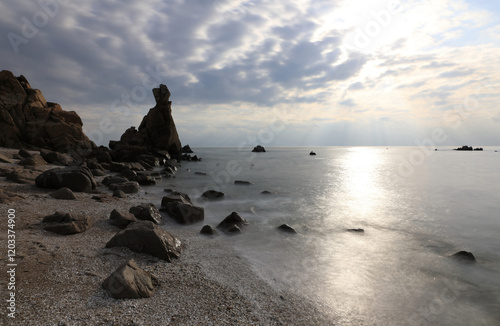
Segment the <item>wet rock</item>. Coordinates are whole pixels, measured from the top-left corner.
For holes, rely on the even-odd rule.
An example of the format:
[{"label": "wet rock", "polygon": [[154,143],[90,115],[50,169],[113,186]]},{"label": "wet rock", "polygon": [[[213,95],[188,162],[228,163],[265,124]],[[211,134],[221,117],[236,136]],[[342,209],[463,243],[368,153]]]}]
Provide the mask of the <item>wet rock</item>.
[{"label": "wet rock", "polygon": [[239,226],[235,225],[232,226],[232,227],[225,231],[228,233],[231,234],[241,234],[242,232],[241,228]]},{"label": "wet rock", "polygon": [[193,224],[204,220],[204,208],[191,205],[191,204],[180,202],[170,202],[165,205],[165,210],[169,216],[176,220],[179,224]]},{"label": "wet rock", "polygon": [[221,192],[214,190],[207,190],[202,194],[202,198],[203,197],[207,199],[213,200],[217,199],[221,199],[226,195],[222,192]]},{"label": "wet rock", "polygon": [[91,171],[93,176],[95,177],[106,176],[107,174],[106,172],[100,169],[92,169]]},{"label": "wet rock", "polygon": [[52,215],[45,216],[41,222],[46,223],[50,224],[46,226],[45,225],[44,230],[52,232],[63,235],[68,235],[80,233],[84,232],[91,228],[94,223],[94,218],[82,214],[72,213],[63,213],[57,212]]},{"label": "wet rock", "polygon": [[156,185],[157,183],[155,177],[148,175],[144,175],[140,174],[142,175],[138,175],[137,182],[141,185]]},{"label": "wet rock", "polygon": [[197,175],[201,175],[205,176],[208,174],[204,172],[196,172],[193,174]]},{"label": "wet rock", "polygon": [[190,198],[187,194],[180,192],[176,191],[172,191],[169,195],[163,197],[161,203],[161,207],[166,207],[168,203],[178,202],[181,203],[192,205],[192,202]]},{"label": "wet rock", "polygon": [[110,185],[115,184],[124,183],[129,182],[129,180],[123,177],[115,176],[107,176],[100,182],[104,185],[109,187]]},{"label": "wet rock", "polygon": [[126,169],[121,171],[121,176],[125,178],[129,181],[138,181],[138,176],[137,172],[129,169]]},{"label": "wet rock", "polygon": [[181,241],[171,234],[152,222],[148,221],[138,221],[128,225],[126,229],[119,232],[106,244],[106,248],[110,248],[119,246],[126,247],[135,252],[146,253],[164,260],[171,262],[172,259],[179,258],[182,250]]},{"label": "wet rock", "polygon": [[114,209],[111,213],[110,215],[109,224],[123,229],[127,227],[130,223],[138,221],[136,217],[131,213],[127,212],[123,212],[116,209]]},{"label": "wet rock", "polygon": [[283,224],[281,225],[276,229],[280,229],[278,230],[289,233],[297,233],[297,231],[292,227],[287,224]]},{"label": "wet rock", "polygon": [[216,235],[217,233],[216,229],[214,228],[210,225],[206,225],[201,229],[200,233],[206,235]]},{"label": "wet rock", "polygon": [[90,192],[96,189],[96,183],[90,170],[86,167],[69,167],[65,168],[57,168],[46,171],[36,177],[35,182],[38,187],[58,189],[63,187],[67,187],[73,191],[82,192]]},{"label": "wet rock", "polygon": [[111,184],[108,186],[110,190],[115,191],[119,190],[124,192],[128,194],[135,193],[139,192],[140,188],[139,183],[135,182],[130,181],[132,182],[117,183]]},{"label": "wet rock", "polygon": [[151,204],[143,204],[129,208],[129,212],[133,214],[137,219],[142,220],[154,222],[154,223],[159,224],[161,223],[161,215],[159,211],[155,206],[156,205],[149,203]]},{"label": "wet rock", "polygon": [[460,251],[450,256],[453,258],[461,261],[473,263],[474,262],[476,262],[476,260],[474,256],[471,252],[464,251]]},{"label": "wet rock", "polygon": [[265,148],[263,146],[259,145],[258,145],[254,147],[252,151],[253,152],[266,152]]},{"label": "wet rock", "polygon": [[[229,230],[233,229],[234,226],[237,226],[240,230],[241,232],[241,228],[249,224],[246,220],[241,217],[238,213],[234,212],[233,212],[229,215],[221,222],[219,224],[216,229],[220,229],[226,232],[229,232]],[[236,229],[232,230],[237,232],[237,230]]]},{"label": "wet rock", "polygon": [[268,195],[271,194],[278,194],[276,192],[268,191],[269,190],[265,190],[260,193],[262,194]]},{"label": "wet rock", "polygon": [[109,276],[102,284],[102,288],[111,296],[116,299],[128,299],[147,298],[152,296],[155,288],[159,283],[156,277],[140,268],[132,258],[126,263],[122,265]]},{"label": "wet rock", "polygon": [[182,153],[193,153],[193,152],[189,145],[186,145],[182,147]]},{"label": "wet rock", "polygon": [[76,200],[77,198],[73,192],[68,188],[66,186],[48,194],[53,198],[63,200]]}]

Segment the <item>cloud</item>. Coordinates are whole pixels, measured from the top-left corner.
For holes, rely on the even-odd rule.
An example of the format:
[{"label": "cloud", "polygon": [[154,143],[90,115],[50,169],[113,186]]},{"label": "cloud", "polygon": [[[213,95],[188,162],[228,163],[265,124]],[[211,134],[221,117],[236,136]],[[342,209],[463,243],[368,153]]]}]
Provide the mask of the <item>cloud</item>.
[{"label": "cloud", "polygon": [[440,78],[452,78],[468,76],[474,73],[475,70],[473,69],[458,69],[456,70],[452,70],[445,72],[442,73],[437,76]]}]

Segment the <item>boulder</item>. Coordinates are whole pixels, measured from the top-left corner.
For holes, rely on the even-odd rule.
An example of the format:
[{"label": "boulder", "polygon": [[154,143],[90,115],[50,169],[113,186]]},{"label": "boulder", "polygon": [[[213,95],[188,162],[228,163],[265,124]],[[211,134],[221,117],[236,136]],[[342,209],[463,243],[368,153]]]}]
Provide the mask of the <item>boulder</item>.
[{"label": "boulder", "polygon": [[188,204],[180,202],[171,202],[166,204],[165,209],[169,216],[175,219],[178,223],[183,224],[191,224],[199,222],[204,220],[204,208],[195,206]]},{"label": "boulder", "polygon": [[464,251],[460,251],[452,255],[451,256],[451,257],[461,261],[473,263],[477,261],[476,260],[474,256],[471,252]]},{"label": "boulder", "polygon": [[111,213],[110,215],[109,224],[123,229],[127,227],[130,223],[139,221],[137,219],[132,213],[128,212],[123,212],[116,209],[114,209]]},{"label": "boulder", "polygon": [[79,116],[74,111],[65,111],[56,103],[47,102],[40,90],[32,89],[25,76],[15,77],[12,72],[4,70],[0,72],[0,147],[17,148],[43,148],[59,152],[72,152],[80,157],[97,146],[83,133],[83,124]]},{"label": "boulder", "polygon": [[159,283],[156,277],[140,268],[133,259],[131,259],[122,265],[109,276],[102,284],[102,288],[111,296],[116,299],[126,299],[147,298],[153,295],[154,289]]},{"label": "boulder", "polygon": [[100,169],[92,169],[91,171],[93,176],[95,177],[106,176],[107,174],[104,170]]},{"label": "boulder", "polygon": [[188,204],[192,205],[192,202],[190,198],[187,194],[180,192],[176,191],[172,191],[171,193],[166,196],[163,197],[161,203],[161,207],[166,207],[168,203],[178,202],[181,203]]},{"label": "boulder", "polygon": [[109,187],[110,185],[115,184],[124,183],[129,182],[129,180],[123,177],[115,176],[107,176],[100,182],[104,185]]},{"label": "boulder", "polygon": [[225,218],[217,227],[217,229],[220,229],[226,232],[230,232],[230,230],[232,230],[231,232],[237,232],[238,230],[234,228],[236,225],[241,232],[241,228],[249,224],[246,220],[241,217],[238,213],[234,212],[233,212]]},{"label": "boulder", "polygon": [[225,195],[223,192],[215,191],[217,190],[207,190],[202,194],[202,198],[203,197],[207,199],[214,200],[218,199],[222,199]]},{"label": "boulder", "polygon": [[37,177],[36,176],[35,182],[38,187],[45,188],[60,189],[58,188],[66,187],[77,192],[90,192],[96,189],[96,183],[90,170],[86,167],[75,167],[57,168],[45,171]]},{"label": "boulder", "polygon": [[109,185],[109,189],[113,191],[117,191],[118,190],[123,191],[123,192],[128,194],[135,193],[139,192],[140,187],[138,183],[136,182],[125,182],[123,183],[114,183]]},{"label": "boulder", "polygon": [[60,165],[67,166],[74,162],[75,161],[70,155],[57,152],[44,149],[41,149],[40,152],[41,157],[48,163],[56,165]]},{"label": "boulder", "polygon": [[265,190],[260,193],[262,194],[268,195],[271,194],[278,194],[276,192],[268,191],[269,190]]},{"label": "boulder", "polygon": [[364,229],[360,228],[354,228],[350,229],[347,229],[348,233],[349,232],[364,233]]},{"label": "boulder", "polygon": [[42,156],[38,154],[34,154],[30,156],[22,159],[18,164],[23,166],[26,167],[37,167],[43,165],[47,165],[48,163],[44,160]]},{"label": "boulder", "polygon": [[64,200],[76,200],[77,198],[73,192],[69,188],[65,187],[63,187],[49,194],[52,198]]},{"label": "boulder", "polygon": [[156,179],[154,176],[141,174],[137,176],[137,182],[141,185],[156,185],[157,183]]},{"label": "boulder", "polygon": [[228,233],[231,234],[241,234],[242,232],[241,228],[237,225],[234,225],[225,231]]},{"label": "boulder", "polygon": [[297,233],[297,231],[292,227],[287,224],[283,224],[281,225],[277,228],[277,229],[284,232],[289,233]]},{"label": "boulder", "polygon": [[181,245],[181,241],[154,223],[149,221],[139,221],[128,224],[127,228],[119,232],[106,244],[106,248],[110,248],[118,246],[126,247],[135,252],[146,253],[164,260],[171,262],[172,259],[180,257],[182,249]]},{"label": "boulder", "polygon": [[154,204],[143,204],[129,208],[129,212],[133,214],[137,219],[142,220],[154,222],[154,223],[159,224],[161,223],[161,215],[159,211],[155,206]]},{"label": "boulder", "polygon": [[113,197],[120,198],[125,198],[127,197],[126,193],[120,190],[115,190],[113,193]]},{"label": "boulder", "polygon": [[85,215],[74,213],[63,213],[57,212],[52,215],[44,216],[42,223],[49,223],[49,225],[45,226],[44,230],[56,233],[63,235],[68,235],[80,233],[84,232],[91,228],[94,223],[94,218]]},{"label": "boulder", "polygon": [[263,146],[259,145],[258,145],[254,147],[252,151],[253,152],[266,152],[265,148]]},{"label": "boulder", "polygon": [[202,229],[200,231],[201,234],[208,235],[216,235],[217,233],[216,229],[214,228],[210,225],[204,225]]}]

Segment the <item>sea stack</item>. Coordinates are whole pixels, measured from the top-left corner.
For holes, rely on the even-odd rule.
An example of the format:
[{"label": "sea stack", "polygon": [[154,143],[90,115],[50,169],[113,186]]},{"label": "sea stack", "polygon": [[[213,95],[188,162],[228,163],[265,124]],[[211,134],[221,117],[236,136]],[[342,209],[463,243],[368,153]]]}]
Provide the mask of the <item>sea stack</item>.
[{"label": "sea stack", "polygon": [[169,99],[171,94],[166,85],[161,84],[158,88],[154,88],[152,91],[156,101],[156,106],[150,109],[148,113],[143,119],[138,128],[132,127],[126,130],[119,141],[111,141],[109,146],[116,155],[118,161],[130,161],[142,154],[149,154],[159,152],[168,151],[169,155],[173,157],[180,157],[182,152],[181,144],[171,112],[171,107],[172,103]]}]

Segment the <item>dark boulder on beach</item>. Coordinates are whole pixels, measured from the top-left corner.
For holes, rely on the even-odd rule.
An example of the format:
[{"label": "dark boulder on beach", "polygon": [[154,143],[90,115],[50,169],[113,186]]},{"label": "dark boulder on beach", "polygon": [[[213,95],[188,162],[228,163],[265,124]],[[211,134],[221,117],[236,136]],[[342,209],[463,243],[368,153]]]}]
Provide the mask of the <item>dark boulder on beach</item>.
[{"label": "dark boulder on beach", "polygon": [[474,256],[471,252],[464,251],[460,251],[450,256],[453,258],[461,261],[468,262],[472,262],[470,263],[476,262],[476,260]]},{"label": "dark boulder on beach", "polygon": [[95,221],[92,217],[81,214],[73,213],[63,213],[58,212],[44,217],[41,223],[48,223],[49,225],[45,226],[44,230],[52,232],[63,235],[68,235],[80,233],[84,232],[91,228]]},{"label": "dark boulder on beach", "polygon": [[279,230],[287,233],[292,233],[294,234],[298,232],[292,227],[287,224],[283,224],[276,228]]},{"label": "dark boulder on beach", "polygon": [[140,268],[134,260],[130,259],[129,261],[122,265],[107,278],[106,278],[102,284],[102,288],[112,297],[116,299],[128,299],[147,298],[152,296],[155,288],[159,283],[156,277]]},{"label": "dark boulder on beach", "polygon": [[60,165],[67,166],[74,162],[75,161],[70,155],[44,149],[41,149],[40,152],[41,157],[48,163],[56,165]]},{"label": "dark boulder on beach", "polygon": [[175,219],[178,223],[183,224],[193,224],[204,220],[204,207],[193,206],[192,204],[180,202],[170,202],[165,205],[165,209],[164,209],[171,218]]},{"label": "dark boulder on beach", "polygon": [[69,188],[65,187],[63,187],[51,193],[49,193],[50,196],[55,199],[66,200],[76,200],[77,198],[73,192]]},{"label": "dark boulder on beach", "polygon": [[20,160],[19,165],[29,168],[34,168],[48,164],[43,158],[41,155],[37,154],[33,154]]},{"label": "dark boulder on beach", "polygon": [[266,152],[265,148],[263,146],[259,145],[258,145],[254,147],[252,151],[253,152]]},{"label": "dark boulder on beach", "polygon": [[122,191],[127,194],[130,194],[139,192],[140,188],[139,184],[136,182],[129,181],[131,182],[115,183],[111,184],[108,186],[110,190],[115,191],[119,190]]},{"label": "dark boulder on beach", "polygon": [[150,204],[143,204],[129,208],[129,212],[132,214],[138,219],[141,220],[150,221],[154,223],[159,224],[161,223],[161,215],[158,209],[159,208],[156,208],[154,204],[148,203]]},{"label": "dark boulder on beach", "polygon": [[206,190],[202,195],[202,197],[207,199],[212,200],[220,199],[224,198],[225,194],[222,192],[214,190]]},{"label": "dark boulder on beach", "polygon": [[24,76],[15,77],[12,72],[3,69],[0,73],[0,146],[10,148],[42,148],[63,153],[73,153],[80,157],[97,147],[83,132],[83,124],[81,119],[75,111],[64,111],[59,104],[46,101],[41,91],[37,89],[33,89]]},{"label": "dark boulder on beach", "polygon": [[139,221],[128,224],[127,228],[119,232],[106,244],[106,248],[118,247],[126,247],[135,252],[146,253],[164,260],[170,262],[174,259],[180,257],[182,249],[181,241],[171,234],[152,222],[148,221]]},{"label": "dark boulder on beach", "polygon": [[138,221],[136,217],[131,213],[129,212],[125,212],[114,209],[111,213],[110,215],[109,222],[110,225],[116,226],[123,229],[127,227],[130,223]]},{"label": "dark boulder on beach", "polygon": [[201,234],[208,235],[216,235],[217,233],[216,229],[214,228],[210,225],[205,225],[200,231]]},{"label": "dark boulder on beach", "polygon": [[75,167],[57,168],[46,171],[36,177],[35,182],[38,187],[43,188],[48,188],[57,189],[65,187],[77,192],[90,192],[96,189],[96,183],[91,172],[87,167],[82,166],[80,167]]},{"label": "dark boulder on beach", "polygon": [[249,224],[248,222],[237,213],[236,212],[232,212],[231,214],[227,216],[224,220],[217,225],[217,229],[220,229],[226,232],[230,232],[231,229],[232,231],[233,232],[238,232],[238,230],[234,228],[236,225],[241,232],[241,228]]}]

